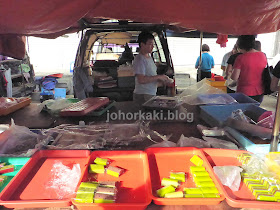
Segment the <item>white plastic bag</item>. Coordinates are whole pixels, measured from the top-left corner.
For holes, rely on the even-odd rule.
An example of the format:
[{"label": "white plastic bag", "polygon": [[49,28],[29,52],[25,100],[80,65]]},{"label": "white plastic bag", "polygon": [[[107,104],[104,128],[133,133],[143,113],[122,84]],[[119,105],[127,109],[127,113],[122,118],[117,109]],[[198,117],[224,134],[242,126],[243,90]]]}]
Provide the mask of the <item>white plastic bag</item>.
[{"label": "white plastic bag", "polygon": [[50,180],[47,184],[46,188],[49,188],[54,189],[57,195],[57,199],[63,199],[72,197],[78,184],[79,180],[81,176],[81,171],[80,164],[74,164],[72,168],[72,170],[70,167],[63,165],[63,163],[59,161],[55,162],[50,172]]},{"label": "white plastic bag", "polygon": [[227,186],[233,191],[238,191],[240,186],[241,179],[241,175],[240,174],[243,170],[243,169],[237,166],[214,166],[213,168],[215,173],[218,177],[223,185]]}]

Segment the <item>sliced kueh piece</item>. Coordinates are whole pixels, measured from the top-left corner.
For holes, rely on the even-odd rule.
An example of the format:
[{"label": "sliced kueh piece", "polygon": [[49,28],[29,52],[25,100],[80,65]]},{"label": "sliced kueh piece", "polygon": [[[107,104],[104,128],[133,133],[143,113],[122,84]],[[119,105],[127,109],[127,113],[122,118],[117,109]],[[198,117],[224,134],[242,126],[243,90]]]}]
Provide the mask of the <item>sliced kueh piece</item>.
[{"label": "sliced kueh piece", "polygon": [[111,166],[110,166],[106,169],[106,173],[112,176],[117,177],[118,177],[122,174],[123,170],[123,169],[117,167]]},{"label": "sliced kueh piece", "polygon": [[114,203],[115,201],[115,196],[106,194],[96,193],[94,196],[94,203]]},{"label": "sliced kueh piece", "polygon": [[116,183],[118,182],[112,181],[100,181],[99,184],[101,187],[108,187],[112,188],[116,187]]},{"label": "sliced kueh piece", "polygon": [[98,187],[96,191],[96,193],[99,193],[111,195],[115,195],[116,193],[116,192],[115,188],[102,187]]}]

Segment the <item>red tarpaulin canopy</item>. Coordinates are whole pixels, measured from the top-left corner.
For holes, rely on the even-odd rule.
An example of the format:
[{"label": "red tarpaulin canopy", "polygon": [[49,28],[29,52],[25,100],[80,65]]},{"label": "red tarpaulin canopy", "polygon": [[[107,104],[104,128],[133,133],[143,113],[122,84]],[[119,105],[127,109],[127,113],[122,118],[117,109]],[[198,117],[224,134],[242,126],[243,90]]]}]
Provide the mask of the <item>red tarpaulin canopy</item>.
[{"label": "red tarpaulin canopy", "polygon": [[[9,56],[20,58],[23,56],[22,49],[15,53],[15,48],[10,46],[10,43],[18,43],[18,47],[22,48],[23,39],[13,35],[29,35],[48,38],[54,38],[63,34],[80,30],[78,21],[82,18],[90,22],[95,21],[99,18],[122,19],[126,19],[140,22],[161,23],[169,24],[188,29],[195,29],[206,32],[240,35],[241,34],[255,34],[273,32],[280,29],[280,1],[276,0],[198,0],[143,0],[139,1],[127,0],[22,0],[9,0],[0,2],[0,54],[5,54]],[[7,34],[12,35],[7,43]]]}]

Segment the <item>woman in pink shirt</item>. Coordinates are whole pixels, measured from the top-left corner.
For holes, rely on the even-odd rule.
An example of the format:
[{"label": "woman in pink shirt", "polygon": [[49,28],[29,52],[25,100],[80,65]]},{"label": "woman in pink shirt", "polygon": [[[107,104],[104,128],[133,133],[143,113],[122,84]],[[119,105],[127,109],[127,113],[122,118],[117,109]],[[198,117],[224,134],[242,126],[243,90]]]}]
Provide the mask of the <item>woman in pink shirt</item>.
[{"label": "woman in pink shirt", "polygon": [[234,64],[233,72],[230,78],[237,81],[237,91],[235,92],[240,92],[248,96],[261,103],[263,98],[264,89],[262,79],[262,73],[267,64],[267,60],[265,54],[261,52],[254,49],[255,41],[255,35],[241,35],[237,41],[237,45],[240,50],[243,54],[238,56]]}]

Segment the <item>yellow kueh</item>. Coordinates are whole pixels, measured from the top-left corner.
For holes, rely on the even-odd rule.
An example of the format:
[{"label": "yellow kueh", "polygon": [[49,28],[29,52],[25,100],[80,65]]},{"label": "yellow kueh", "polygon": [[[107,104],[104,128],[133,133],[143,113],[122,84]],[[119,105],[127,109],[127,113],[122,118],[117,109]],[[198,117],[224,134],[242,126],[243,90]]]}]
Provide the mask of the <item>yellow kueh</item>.
[{"label": "yellow kueh", "polygon": [[196,155],[194,155],[190,160],[191,162],[197,166],[202,166],[203,164],[203,160]]},{"label": "yellow kueh", "polygon": [[165,194],[165,198],[183,198],[184,196],[183,192],[181,191],[177,191],[179,192],[174,192]]},{"label": "yellow kueh", "polygon": [[164,194],[175,192],[175,188],[171,186],[165,186],[167,187],[163,187],[158,190],[157,189],[157,194],[159,197],[163,197],[166,195]]},{"label": "yellow kueh", "polygon": [[89,169],[89,173],[102,173],[102,175],[105,171],[104,165],[90,164]]},{"label": "yellow kueh", "polygon": [[103,165],[106,166],[108,162],[108,160],[107,159],[103,159],[98,157],[94,160],[94,164],[95,163],[99,165]]}]

